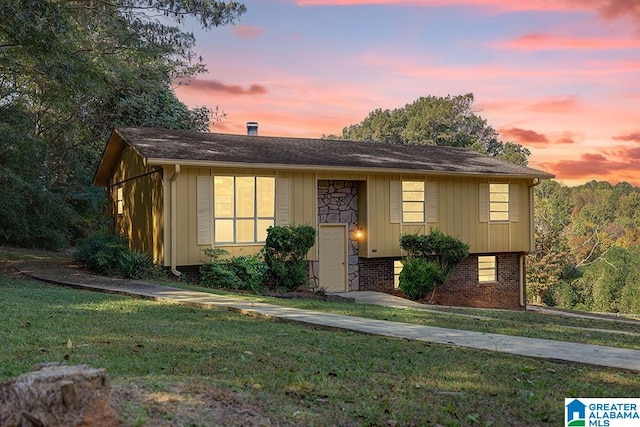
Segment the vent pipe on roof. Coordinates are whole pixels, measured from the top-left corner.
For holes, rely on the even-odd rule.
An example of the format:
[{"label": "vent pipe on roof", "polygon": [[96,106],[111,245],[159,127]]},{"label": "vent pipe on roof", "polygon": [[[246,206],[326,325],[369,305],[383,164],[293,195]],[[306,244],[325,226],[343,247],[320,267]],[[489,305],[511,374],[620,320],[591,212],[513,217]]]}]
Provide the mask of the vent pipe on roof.
[{"label": "vent pipe on roof", "polygon": [[258,134],[258,122],[248,122],[246,123],[247,129],[247,135],[250,136],[257,136]]}]

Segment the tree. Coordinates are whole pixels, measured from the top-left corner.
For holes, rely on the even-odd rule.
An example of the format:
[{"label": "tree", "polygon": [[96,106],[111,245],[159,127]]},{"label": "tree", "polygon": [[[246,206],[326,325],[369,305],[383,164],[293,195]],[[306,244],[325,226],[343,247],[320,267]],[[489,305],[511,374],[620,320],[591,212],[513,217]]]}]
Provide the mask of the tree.
[{"label": "tree", "polygon": [[438,97],[432,96],[422,97],[404,107],[391,110],[375,109],[361,122],[344,128],[341,138],[349,140],[403,144],[414,144],[465,147],[510,161],[517,164],[526,165],[530,151],[518,144],[498,141],[498,133],[481,117],[474,112],[474,95],[470,93],[465,95]]},{"label": "tree", "polygon": [[[91,187],[91,179],[104,142],[114,126],[137,125],[206,130],[212,111],[203,106],[191,111],[177,99],[171,88],[172,80],[179,78],[188,79],[204,71],[204,65],[194,57],[194,34],[181,31],[176,24],[189,17],[196,18],[205,29],[234,22],[247,9],[235,1],[191,0],[102,0],[98,2],[51,0],[6,0],[0,3],[0,105],[9,135],[3,135],[0,143],[10,154],[0,173],[0,178],[9,188],[20,189],[11,193],[11,198],[2,198],[3,208],[11,217],[0,219],[0,243],[61,246],[95,227],[104,198],[103,192]],[[42,240],[43,229],[49,237]]]}]

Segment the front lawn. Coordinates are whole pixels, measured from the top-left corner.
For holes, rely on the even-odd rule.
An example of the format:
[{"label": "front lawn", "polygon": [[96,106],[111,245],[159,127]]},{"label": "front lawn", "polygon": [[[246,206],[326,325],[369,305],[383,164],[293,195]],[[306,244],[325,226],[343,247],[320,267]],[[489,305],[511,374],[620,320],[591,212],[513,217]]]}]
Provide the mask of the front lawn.
[{"label": "front lawn", "polygon": [[206,310],[52,286],[7,276],[0,276],[0,381],[31,370],[36,363],[53,361],[107,368],[113,383],[113,395],[124,425],[168,426],[173,425],[310,425],[321,426],[348,425],[439,425],[448,426],[559,425],[563,422],[565,397],[637,397],[640,386],[639,374],[576,365],[555,363],[498,353],[322,329],[258,319],[222,310]]}]

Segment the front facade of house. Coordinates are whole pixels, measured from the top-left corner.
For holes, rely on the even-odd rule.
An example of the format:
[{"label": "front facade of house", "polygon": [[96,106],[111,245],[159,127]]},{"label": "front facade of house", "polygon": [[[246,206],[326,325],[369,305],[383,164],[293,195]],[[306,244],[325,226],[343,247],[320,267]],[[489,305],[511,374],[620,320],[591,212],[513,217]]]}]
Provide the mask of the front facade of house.
[{"label": "front facade of house", "polygon": [[533,249],[533,188],[541,179],[553,177],[543,172],[510,164],[470,151],[448,147],[401,146],[334,141],[228,135],[137,128],[115,129],[106,147],[93,183],[108,188],[110,213],[116,231],[129,237],[132,247],[151,253],[157,263],[178,272],[181,266],[199,265],[207,260],[203,249],[214,247],[224,248],[233,255],[256,254],[262,248],[268,226],[290,224],[314,226],[318,232],[315,246],[308,253],[311,280],[330,291],[365,290],[392,291],[397,284],[401,255],[399,241],[402,234],[427,232],[437,229],[470,244],[470,257],[460,264],[448,282],[436,291],[433,302],[440,304],[506,308],[517,308],[524,305],[524,256]]}]

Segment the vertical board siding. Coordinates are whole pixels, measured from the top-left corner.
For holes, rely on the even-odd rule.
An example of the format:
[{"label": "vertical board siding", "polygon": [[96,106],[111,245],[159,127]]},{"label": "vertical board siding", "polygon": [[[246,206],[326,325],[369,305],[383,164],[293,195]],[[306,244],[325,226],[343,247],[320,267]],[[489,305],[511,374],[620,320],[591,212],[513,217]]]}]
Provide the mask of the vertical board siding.
[{"label": "vertical board siding", "polygon": [[[202,251],[206,246],[198,245],[197,175],[276,176],[276,183],[288,181],[290,202],[289,211],[290,223],[298,225],[308,224],[317,228],[317,179],[356,178],[359,182],[359,225],[364,228],[365,234],[359,248],[359,256],[374,258],[401,256],[399,241],[403,233],[417,232],[424,233],[432,229],[438,229],[469,244],[471,253],[512,252],[528,252],[531,244],[530,233],[529,192],[527,180],[511,180],[510,184],[517,187],[511,194],[518,206],[518,221],[503,223],[480,222],[481,187],[488,185],[489,180],[480,178],[419,175],[320,173],[297,171],[268,172],[257,170],[203,168],[183,168],[177,180],[178,229],[177,233],[178,265],[194,265],[204,262]],[[427,216],[425,224],[405,224],[392,222],[391,202],[391,182],[399,182],[405,179],[424,179],[428,198],[435,194],[435,215],[430,215],[431,201],[426,199]],[[262,246],[258,244],[221,246],[233,255],[256,254]],[[317,260],[317,244],[309,253],[309,260]],[[277,201],[282,197],[277,190]]]}]

